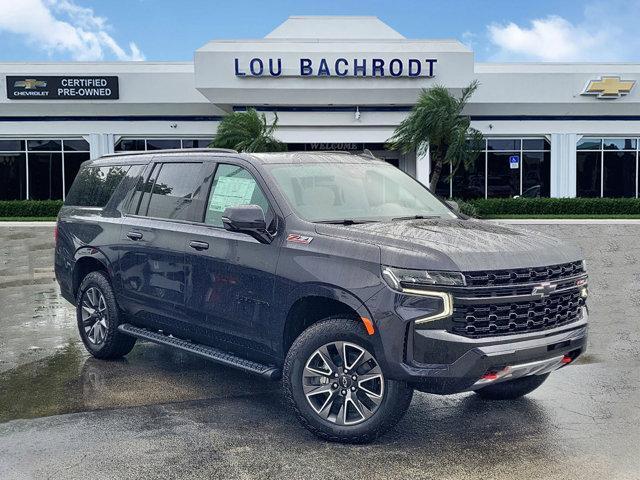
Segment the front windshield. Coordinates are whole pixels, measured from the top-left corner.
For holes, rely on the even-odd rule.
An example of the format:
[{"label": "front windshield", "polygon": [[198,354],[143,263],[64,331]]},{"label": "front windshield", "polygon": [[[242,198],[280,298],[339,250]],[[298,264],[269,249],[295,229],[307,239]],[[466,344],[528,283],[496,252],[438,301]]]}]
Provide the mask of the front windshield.
[{"label": "front windshield", "polygon": [[273,164],[268,167],[277,184],[289,202],[294,211],[301,217],[312,222],[348,222],[389,221],[395,219],[430,217],[457,218],[453,213],[418,182],[392,165],[379,162],[369,163],[325,163]]}]

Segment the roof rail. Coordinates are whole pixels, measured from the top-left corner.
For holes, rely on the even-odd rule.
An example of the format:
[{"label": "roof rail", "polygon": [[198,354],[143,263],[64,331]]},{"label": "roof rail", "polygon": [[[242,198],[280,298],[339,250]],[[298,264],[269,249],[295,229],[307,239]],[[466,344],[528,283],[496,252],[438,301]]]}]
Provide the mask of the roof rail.
[{"label": "roof rail", "polygon": [[363,152],[361,156],[366,156],[372,159],[379,160],[381,159],[377,157],[368,149],[363,149]]},{"label": "roof rail", "polygon": [[238,151],[230,149],[218,148],[189,148],[185,149],[162,149],[156,150],[134,151],[129,151],[106,154],[101,156],[100,158],[123,156],[139,155],[143,155],[163,153],[239,153]]}]

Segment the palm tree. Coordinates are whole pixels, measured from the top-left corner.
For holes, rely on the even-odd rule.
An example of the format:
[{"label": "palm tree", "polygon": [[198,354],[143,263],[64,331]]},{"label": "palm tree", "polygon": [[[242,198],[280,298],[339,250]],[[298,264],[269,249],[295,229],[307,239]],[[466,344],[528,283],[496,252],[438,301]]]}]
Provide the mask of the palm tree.
[{"label": "palm tree", "polygon": [[419,157],[425,155],[428,147],[433,166],[429,181],[429,189],[434,192],[444,164],[451,164],[453,174],[462,164],[466,169],[475,161],[482,148],[483,137],[481,133],[470,126],[470,118],[461,114],[468,101],[480,84],[475,80],[463,90],[459,98],[452,96],[444,86],[437,86],[422,90],[418,101],[407,118],[403,120],[387,143],[387,147],[405,153],[415,151]]},{"label": "palm tree", "polygon": [[278,118],[276,114],[273,124],[268,124],[265,113],[259,114],[254,108],[250,108],[243,112],[234,112],[224,117],[218,128],[217,133],[209,146],[219,148],[230,148],[242,152],[263,152],[284,151],[287,149],[287,145],[277,140],[272,136],[277,126]]}]

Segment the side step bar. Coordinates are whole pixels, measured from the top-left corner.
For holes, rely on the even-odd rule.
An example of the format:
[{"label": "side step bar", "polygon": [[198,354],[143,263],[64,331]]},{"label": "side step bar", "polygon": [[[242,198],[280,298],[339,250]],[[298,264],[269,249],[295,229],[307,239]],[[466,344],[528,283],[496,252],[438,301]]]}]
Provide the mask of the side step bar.
[{"label": "side step bar", "polygon": [[125,323],[118,326],[118,330],[125,334],[156,343],[177,348],[183,351],[191,353],[218,363],[243,370],[250,373],[258,375],[270,380],[277,380],[281,378],[281,370],[273,366],[266,365],[239,357],[215,348],[191,342],[138,327]]}]

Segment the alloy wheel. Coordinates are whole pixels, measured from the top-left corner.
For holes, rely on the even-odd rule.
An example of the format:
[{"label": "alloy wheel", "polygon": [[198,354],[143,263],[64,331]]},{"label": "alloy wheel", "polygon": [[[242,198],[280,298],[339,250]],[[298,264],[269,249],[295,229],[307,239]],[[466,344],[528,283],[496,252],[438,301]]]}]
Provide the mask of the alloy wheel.
[{"label": "alloy wheel", "polygon": [[108,322],[108,312],[105,298],[102,292],[97,287],[89,287],[83,294],[81,300],[81,306],[82,324],[86,336],[89,341],[96,345],[102,344],[106,338]]},{"label": "alloy wheel", "polygon": [[302,376],[303,390],[309,404],[322,419],[338,425],[356,425],[370,418],[378,409],[384,397],[384,378],[380,367],[374,356],[364,348],[349,342],[336,341],[324,345],[316,350],[307,360]]}]

